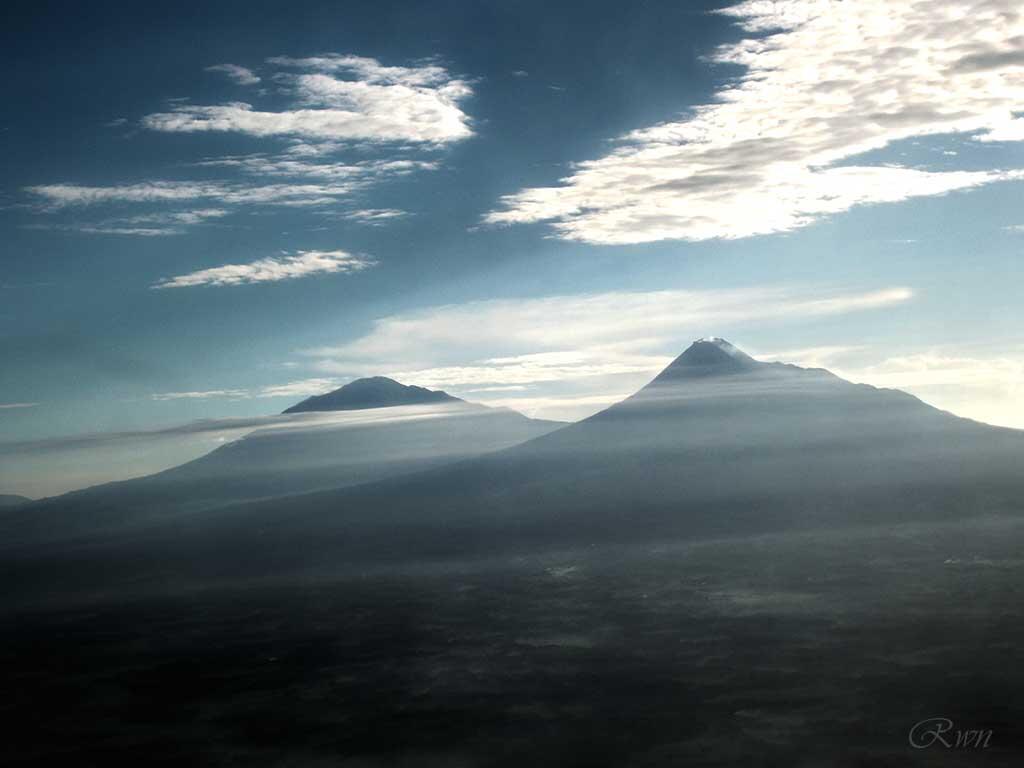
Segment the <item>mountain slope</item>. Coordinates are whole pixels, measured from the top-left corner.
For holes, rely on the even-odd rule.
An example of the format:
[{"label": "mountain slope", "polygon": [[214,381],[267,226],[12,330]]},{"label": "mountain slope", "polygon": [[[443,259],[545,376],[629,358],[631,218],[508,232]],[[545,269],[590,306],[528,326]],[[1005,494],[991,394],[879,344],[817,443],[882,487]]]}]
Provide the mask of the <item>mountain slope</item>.
[{"label": "mountain slope", "polygon": [[28,503],[32,500],[27,497],[14,494],[0,494],[0,508],[17,506]]},{"label": "mountain slope", "polygon": [[412,385],[405,385],[386,377],[371,377],[356,380],[324,395],[313,396],[285,410],[285,414],[303,412],[357,410],[408,405],[424,405],[428,404],[462,402],[459,398],[454,397],[442,391],[431,390]]},{"label": "mountain slope", "polygon": [[133,552],[130,560],[109,556],[104,564],[136,562],[144,551],[165,569],[187,579],[231,578],[431,559],[646,543],[655,546],[670,540],[749,535],[782,530],[841,529],[863,525],[960,519],[991,513],[1022,512],[1024,434],[955,418],[904,393],[851,384],[824,371],[763,363],[736,354],[718,340],[697,342],[637,394],[590,418],[510,448],[443,467],[348,488],[228,507],[141,531],[131,543],[107,541],[108,552]]},{"label": "mountain slope", "polygon": [[119,527],[144,525],[157,520],[242,501],[344,487],[439,466],[520,443],[563,426],[558,422],[534,420],[507,409],[493,409],[452,398],[447,402],[430,405],[394,406],[340,414],[328,423],[298,419],[274,428],[258,430],[189,463],[150,476],[94,487],[30,504],[4,519],[2,531],[8,543],[110,535]]}]

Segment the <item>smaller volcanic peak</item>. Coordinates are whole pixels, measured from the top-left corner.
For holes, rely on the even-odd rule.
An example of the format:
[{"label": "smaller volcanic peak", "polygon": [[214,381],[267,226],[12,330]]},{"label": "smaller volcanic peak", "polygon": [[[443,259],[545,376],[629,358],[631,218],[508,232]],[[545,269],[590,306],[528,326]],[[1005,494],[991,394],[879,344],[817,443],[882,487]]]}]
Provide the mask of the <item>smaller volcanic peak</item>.
[{"label": "smaller volcanic peak", "polygon": [[728,375],[750,372],[756,370],[763,365],[724,339],[717,337],[705,337],[695,341],[650,383],[654,384],[680,379]]},{"label": "smaller volcanic peak", "polygon": [[386,377],[369,377],[356,380],[324,395],[310,397],[284,411],[285,414],[306,412],[327,411],[357,410],[408,405],[431,404],[463,401],[442,391],[430,390],[422,387],[406,385]]}]

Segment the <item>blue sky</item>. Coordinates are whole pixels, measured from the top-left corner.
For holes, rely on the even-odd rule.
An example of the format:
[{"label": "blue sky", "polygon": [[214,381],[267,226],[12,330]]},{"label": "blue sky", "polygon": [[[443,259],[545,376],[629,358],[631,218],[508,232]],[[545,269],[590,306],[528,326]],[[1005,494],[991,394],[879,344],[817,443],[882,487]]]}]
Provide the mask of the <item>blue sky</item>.
[{"label": "blue sky", "polygon": [[[5,448],[0,491],[41,493],[64,487],[42,475],[64,474],[82,457],[63,449],[65,436],[165,430],[195,420],[262,416],[360,375],[383,374],[544,417],[577,419],[633,391],[696,337],[721,334],[754,355],[829,368],[854,380],[906,389],[945,409],[993,423],[1023,427],[1024,313],[1020,303],[1024,150],[1024,17],[1006,1],[806,3],[592,3],[587,7],[538,3],[183,3],[161,10],[134,3],[15,3],[0,36],[8,77],[0,129],[7,149],[0,199],[0,430]],[[136,474],[210,448],[187,440],[146,453],[135,442],[113,469],[74,474],[78,484],[110,472]]]}]

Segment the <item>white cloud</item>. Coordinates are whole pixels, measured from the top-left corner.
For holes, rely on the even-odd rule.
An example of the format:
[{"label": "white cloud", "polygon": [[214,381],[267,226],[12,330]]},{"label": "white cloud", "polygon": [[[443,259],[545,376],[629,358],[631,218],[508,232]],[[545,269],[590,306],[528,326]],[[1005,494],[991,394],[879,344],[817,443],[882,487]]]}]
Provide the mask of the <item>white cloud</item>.
[{"label": "white cloud", "polygon": [[227,63],[206,67],[206,71],[211,72],[222,73],[237,84],[245,86],[257,84],[261,82],[261,78],[255,75],[253,71],[245,67],[233,64]]},{"label": "white cloud", "polygon": [[219,389],[198,391],[169,392],[152,394],[149,398],[155,401],[200,400],[226,398],[237,399],[285,397],[303,397],[325,393],[339,386],[340,379],[319,377],[294,381],[279,385],[269,385],[255,390],[245,389]]},{"label": "white cloud", "polygon": [[178,132],[227,131],[259,136],[292,136],[320,140],[378,143],[445,144],[472,136],[469,118],[459,105],[473,93],[468,81],[451,76],[443,67],[433,64],[410,67],[388,67],[371,58],[326,54],[322,56],[299,59],[278,57],[267,60],[272,65],[309,71],[298,74],[279,74],[276,79],[288,83],[294,108],[275,112],[256,109],[250,103],[238,102],[207,106],[179,104],[170,111],[146,115],[142,124],[152,130]]},{"label": "white cloud", "polygon": [[501,207],[485,218],[492,224],[550,221],[559,238],[605,244],[740,237],[791,230],[858,205],[893,202],[1022,177],[1020,170],[934,172],[894,165],[840,163],[906,138],[947,133],[976,133],[983,142],[1024,140],[1024,120],[1013,117],[1024,102],[1024,75],[1019,41],[1024,38],[1024,15],[1015,0],[857,0],[751,0],[723,10],[753,35],[716,51],[711,60],[745,67],[745,74],[721,88],[714,103],[696,107],[687,118],[628,133],[607,157],[580,163],[558,186],[526,189],[503,198]]},{"label": "white cloud", "polygon": [[294,381],[281,385],[268,386],[261,389],[256,396],[261,398],[278,397],[305,397],[323,394],[338,387],[340,383],[339,379],[319,377]]},{"label": "white cloud", "polygon": [[38,403],[32,402],[19,402],[13,403],[0,404],[0,410],[5,409],[21,409],[34,407],[38,405]]},{"label": "white cloud", "polygon": [[159,236],[172,236],[185,234],[186,227],[202,223],[208,220],[220,218],[227,215],[229,211],[222,209],[199,209],[191,210],[147,214],[108,220],[97,224],[79,225],[72,225],[64,228],[88,234],[142,236],[150,237]]},{"label": "white cloud", "polygon": [[400,218],[404,218],[410,215],[407,211],[395,209],[357,209],[345,213],[341,215],[342,218],[371,226],[379,226],[393,220]]},{"label": "white cloud", "polygon": [[150,399],[162,402],[177,400],[207,400],[225,397],[236,400],[247,399],[254,397],[307,397],[313,394],[322,394],[340,386],[341,379],[319,377],[295,381],[291,381],[286,384],[273,384],[255,389],[211,389],[183,392],[160,392],[150,395]]},{"label": "white cloud", "polygon": [[103,186],[89,186],[66,183],[34,186],[25,188],[31,193],[44,199],[49,207],[58,208],[123,203],[165,203],[207,199],[230,205],[252,204],[275,205],[321,205],[349,195],[353,190],[353,185],[344,183],[322,184],[275,184],[252,186],[220,182],[162,181],[149,181],[132,184]]},{"label": "white cloud", "polygon": [[[440,165],[435,161],[399,159],[395,160],[379,160],[350,163],[321,160],[322,155],[310,155],[288,150],[283,156],[252,155],[212,159],[199,162],[197,166],[234,168],[251,175],[295,178],[302,177],[328,179],[336,181],[344,180],[353,184],[370,182],[390,177],[407,175],[419,170],[435,170]],[[307,145],[294,145],[303,148]]]},{"label": "white cloud", "polygon": [[299,251],[292,255],[265,258],[245,264],[229,264],[164,279],[151,286],[158,289],[200,286],[232,286],[294,279],[319,274],[352,273],[372,266],[376,263],[367,257],[356,255],[341,250],[329,251]]},{"label": "white cloud", "polygon": [[155,401],[200,400],[220,398],[243,399],[249,397],[248,390],[241,390],[221,389],[219,390],[194,391],[157,393],[150,395],[151,399]]},{"label": "white cloud", "polygon": [[[895,307],[911,299],[912,291],[900,287],[856,293],[772,287],[736,290],[621,292],[539,298],[491,300],[430,308],[381,318],[365,336],[343,345],[305,350],[314,368],[328,374],[389,375],[406,383],[482,394],[481,402],[492,403],[503,387],[530,387],[535,390],[517,400],[545,400],[548,415],[560,415],[552,398],[607,398],[639,388],[695,338],[761,324]],[[578,415],[578,403],[561,416]]]},{"label": "white cloud", "polygon": [[[445,68],[429,61],[406,67],[387,67],[370,58],[327,54],[305,59],[275,58],[269,62],[278,69],[273,78],[280,96],[290,99],[292,108],[279,112],[262,111],[244,102],[197,106],[184,99],[168,99],[168,111],[146,116],[142,124],[159,131],[232,131],[275,138],[275,149],[252,154],[207,158],[190,165],[236,172],[233,180],[149,180],[100,186],[69,182],[29,186],[24,190],[36,198],[35,211],[49,213],[68,207],[131,205],[170,205],[208,201],[224,207],[263,206],[326,208],[348,203],[350,219],[379,226],[404,214],[396,210],[359,207],[348,201],[378,183],[441,167],[436,149],[472,135],[469,118],[458,105],[473,92],[468,83],[449,74]],[[163,213],[51,227],[92,234],[154,237],[176,235],[212,216]],[[241,84],[254,84],[260,80],[249,70],[231,63],[206,68],[226,75]]]},{"label": "white cloud", "polygon": [[762,354],[753,354],[757,359],[765,361],[774,361],[794,364],[810,368],[829,368],[834,362],[866,349],[865,345],[826,345],[828,346],[809,347]]}]

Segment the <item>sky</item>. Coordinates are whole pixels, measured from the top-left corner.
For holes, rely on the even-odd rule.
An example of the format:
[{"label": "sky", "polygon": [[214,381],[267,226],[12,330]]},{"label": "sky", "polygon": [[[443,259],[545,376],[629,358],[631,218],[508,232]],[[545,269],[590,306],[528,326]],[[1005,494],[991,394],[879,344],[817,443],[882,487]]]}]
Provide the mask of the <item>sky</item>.
[{"label": "sky", "polygon": [[1011,0],[663,2],[560,4],[533,2],[183,2],[168,6],[98,0],[87,4],[13,2],[0,35],[5,70],[0,205],[0,492],[40,495],[162,468],[204,452],[243,425],[363,375],[383,375],[544,418],[576,420],[632,393],[699,336],[723,336],[755,357],[827,368],[853,381],[903,389],[944,410],[997,425],[1024,428],[1024,268],[1024,9]]}]

